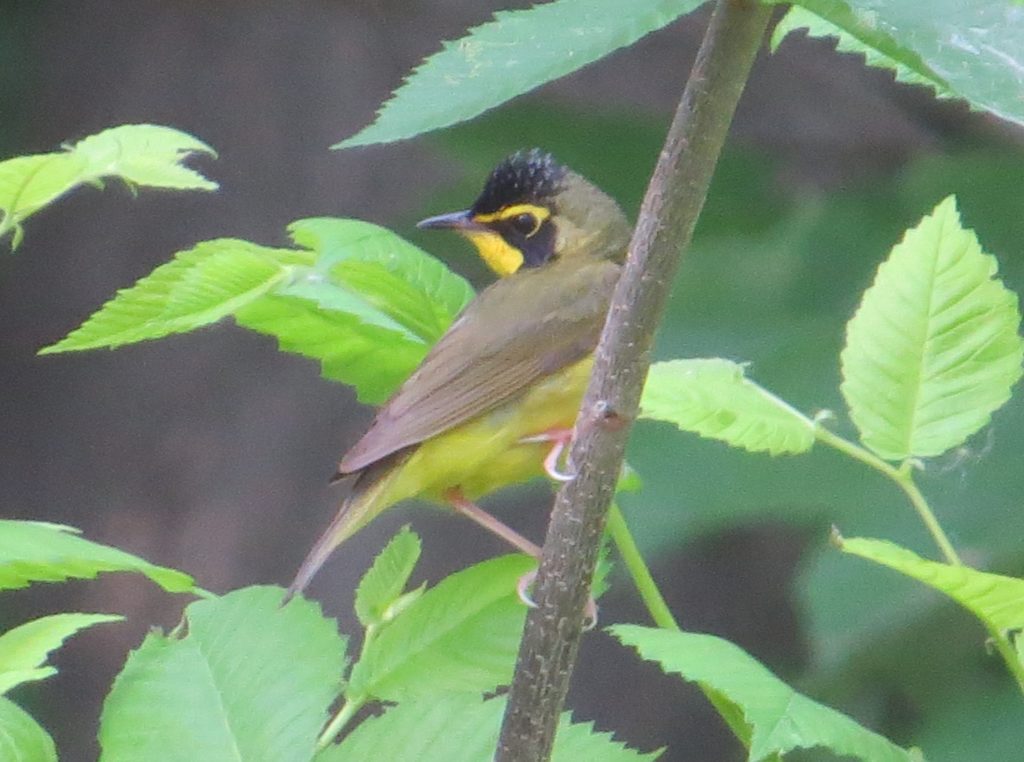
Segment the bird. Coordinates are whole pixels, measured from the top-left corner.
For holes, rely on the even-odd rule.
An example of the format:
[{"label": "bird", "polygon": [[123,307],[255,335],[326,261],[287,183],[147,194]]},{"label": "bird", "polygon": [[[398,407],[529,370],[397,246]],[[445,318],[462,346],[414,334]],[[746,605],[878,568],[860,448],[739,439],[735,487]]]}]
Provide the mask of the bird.
[{"label": "bird", "polygon": [[454,231],[466,237],[498,278],[467,305],[410,376],[377,413],[368,430],[342,458],[335,479],[351,478],[351,490],[336,516],[305,558],[288,590],[288,598],[303,590],[337,547],[389,507],[412,497],[451,507],[531,556],[540,557],[539,547],[479,507],[475,501],[497,489],[545,475],[565,481],[558,462],[569,442],[593,363],[593,356],[627,251],[632,228],[617,203],[600,189],[538,148],[513,153],[493,168],[471,208],[428,218],[417,224],[421,229]]}]

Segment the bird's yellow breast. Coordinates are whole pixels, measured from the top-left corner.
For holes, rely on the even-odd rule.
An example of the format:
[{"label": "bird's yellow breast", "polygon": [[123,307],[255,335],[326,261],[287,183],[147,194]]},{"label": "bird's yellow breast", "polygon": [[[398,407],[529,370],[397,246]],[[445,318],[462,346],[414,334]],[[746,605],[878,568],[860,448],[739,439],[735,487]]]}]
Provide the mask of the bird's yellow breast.
[{"label": "bird's yellow breast", "polygon": [[535,384],[520,397],[421,444],[402,466],[389,486],[383,502],[391,504],[410,497],[420,496],[438,502],[444,502],[444,492],[456,486],[471,500],[504,486],[529,480],[544,473],[541,464],[553,445],[547,442],[522,444],[519,440],[555,429],[572,428],[591,372],[593,357],[589,356]]}]

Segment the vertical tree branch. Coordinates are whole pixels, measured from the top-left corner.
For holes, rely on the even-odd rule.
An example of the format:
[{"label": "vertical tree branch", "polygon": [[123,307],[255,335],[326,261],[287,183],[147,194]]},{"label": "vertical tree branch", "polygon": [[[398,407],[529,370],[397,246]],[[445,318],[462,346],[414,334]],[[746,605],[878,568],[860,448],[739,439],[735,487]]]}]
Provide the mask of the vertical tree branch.
[{"label": "vertical tree branch", "polygon": [[600,540],[650,360],[650,350],[682,252],[689,243],[736,106],[767,27],[771,9],[752,0],[718,0],[645,196],[624,270],[616,289],[597,352],[593,375],[578,417],[570,462],[578,465],[577,477],[563,487],[557,497],[534,590],[537,606],[528,616],[496,756],[496,762],[538,762],[548,759],[574,664]]}]

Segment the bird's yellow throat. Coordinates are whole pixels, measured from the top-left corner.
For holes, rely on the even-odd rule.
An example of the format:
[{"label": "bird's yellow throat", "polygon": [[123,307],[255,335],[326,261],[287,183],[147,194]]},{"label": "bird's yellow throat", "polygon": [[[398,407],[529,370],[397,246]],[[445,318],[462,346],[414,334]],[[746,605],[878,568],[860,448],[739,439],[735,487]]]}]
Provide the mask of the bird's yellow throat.
[{"label": "bird's yellow throat", "polygon": [[[510,244],[496,231],[485,229],[466,229],[463,233],[477,249],[480,256],[493,271],[502,278],[519,271],[524,262],[524,257],[521,251]],[[485,224],[510,219],[526,214],[530,215],[536,222],[534,233],[551,214],[550,210],[545,207],[533,204],[513,204],[492,213],[474,215],[473,222]]]},{"label": "bird's yellow throat", "polygon": [[473,231],[465,231],[466,236],[476,248],[479,255],[491,269],[500,277],[506,277],[518,271],[522,266],[524,259],[522,253],[504,240],[499,234],[489,231]]}]

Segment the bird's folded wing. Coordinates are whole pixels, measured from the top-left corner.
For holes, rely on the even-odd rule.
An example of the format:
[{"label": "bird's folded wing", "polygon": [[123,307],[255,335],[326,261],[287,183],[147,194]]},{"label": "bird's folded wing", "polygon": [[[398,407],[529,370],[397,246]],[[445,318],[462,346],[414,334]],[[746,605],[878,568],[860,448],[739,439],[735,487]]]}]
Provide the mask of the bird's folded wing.
[{"label": "bird's folded wing", "polygon": [[558,265],[523,272],[493,284],[476,298],[434,347],[414,373],[379,412],[370,428],[340,463],[340,473],[359,471],[395,452],[438,435],[521,395],[537,380],[554,373],[585,357],[595,348],[620,267],[608,261],[598,261],[565,271]]}]

